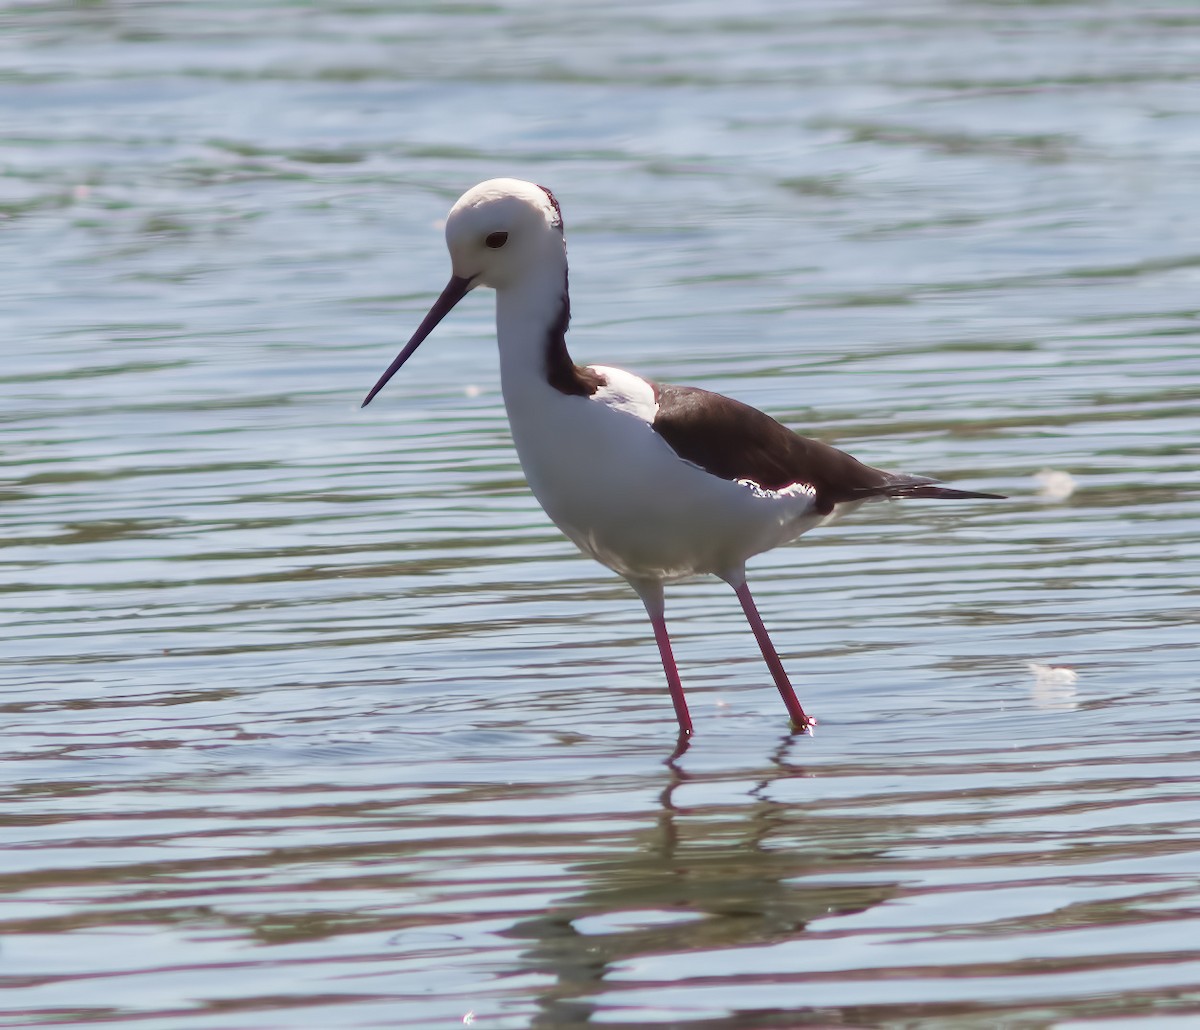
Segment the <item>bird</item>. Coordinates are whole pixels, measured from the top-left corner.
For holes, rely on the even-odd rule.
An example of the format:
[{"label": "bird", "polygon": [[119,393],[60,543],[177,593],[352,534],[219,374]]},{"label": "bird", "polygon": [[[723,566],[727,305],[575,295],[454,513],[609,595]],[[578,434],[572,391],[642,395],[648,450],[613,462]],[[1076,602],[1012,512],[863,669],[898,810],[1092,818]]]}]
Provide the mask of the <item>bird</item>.
[{"label": "bird", "polygon": [[646,608],[663,666],[682,742],[695,732],[665,622],[664,584],[699,574],[716,575],[733,589],[788,712],[793,731],[811,733],[817,721],[804,711],[756,607],[746,579],[746,561],[868,501],[909,498],[1003,499],[1002,495],[947,488],[931,478],[874,469],[831,445],[801,436],[752,406],[695,386],[662,384],[622,369],[601,364],[575,365],[565,339],[571,315],[564,225],[560,204],[549,188],[515,178],[493,178],[468,189],[452,207],[444,225],[453,275],[409,340],[361,402],[367,406],[451,310],[473,289],[494,289],[501,389],[515,448],[529,486],[550,519],[584,553],[627,580]]}]

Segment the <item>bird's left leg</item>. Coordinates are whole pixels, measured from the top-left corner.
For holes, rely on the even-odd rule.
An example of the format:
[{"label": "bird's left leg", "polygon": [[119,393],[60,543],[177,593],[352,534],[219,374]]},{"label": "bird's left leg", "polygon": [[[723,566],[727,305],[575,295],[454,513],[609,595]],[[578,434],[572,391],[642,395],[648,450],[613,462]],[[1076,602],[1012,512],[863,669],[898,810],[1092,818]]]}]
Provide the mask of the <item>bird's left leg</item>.
[{"label": "bird's left leg", "polygon": [[745,578],[744,568],[720,576],[734,589],[736,594],[781,696],[789,713],[794,728],[811,733],[816,724],[816,720],[806,715],[785,672],[781,661],[758,612]]}]

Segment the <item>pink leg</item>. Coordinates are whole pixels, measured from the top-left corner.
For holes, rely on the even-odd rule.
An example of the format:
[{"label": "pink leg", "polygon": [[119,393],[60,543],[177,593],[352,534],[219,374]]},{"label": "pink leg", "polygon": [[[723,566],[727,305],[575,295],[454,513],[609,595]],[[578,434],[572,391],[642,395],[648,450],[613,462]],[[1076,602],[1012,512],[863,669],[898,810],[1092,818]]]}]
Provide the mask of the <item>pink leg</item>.
[{"label": "pink leg", "polygon": [[788,711],[795,729],[811,732],[817,721],[806,715],[797,698],[766,629],[759,615],[746,582],[742,580],[735,588],[737,596]]},{"label": "pink leg", "polygon": [[665,620],[665,609],[662,584],[658,582],[631,581],[644,603],[652,625],[668,684],[669,691],[682,736],[690,736],[693,732],[693,727],[684,693],[675,662]]},{"label": "pink leg", "polygon": [[670,693],[681,733],[686,736],[694,732],[686,700],[674,659],[664,617],[652,615],[651,620],[667,679]]}]

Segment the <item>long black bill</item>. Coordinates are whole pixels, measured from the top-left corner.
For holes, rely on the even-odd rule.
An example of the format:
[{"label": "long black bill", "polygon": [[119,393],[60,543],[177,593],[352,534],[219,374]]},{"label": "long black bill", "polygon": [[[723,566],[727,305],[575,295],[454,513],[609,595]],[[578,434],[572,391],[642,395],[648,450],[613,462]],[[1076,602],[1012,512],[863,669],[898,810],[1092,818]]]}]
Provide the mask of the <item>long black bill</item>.
[{"label": "long black bill", "polygon": [[439,323],[467,293],[471,288],[472,280],[464,277],[453,276],[432,306],[411,338],[366,396],[361,406],[365,407],[387,383]]}]

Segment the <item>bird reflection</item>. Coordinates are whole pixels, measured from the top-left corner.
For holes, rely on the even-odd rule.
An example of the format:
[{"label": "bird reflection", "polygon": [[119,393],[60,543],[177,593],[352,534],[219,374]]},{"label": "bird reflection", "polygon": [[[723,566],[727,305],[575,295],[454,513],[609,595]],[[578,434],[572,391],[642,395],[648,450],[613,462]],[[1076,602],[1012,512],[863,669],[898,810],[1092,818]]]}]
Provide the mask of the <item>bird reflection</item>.
[{"label": "bird reflection", "polygon": [[[515,923],[504,936],[529,942],[521,962],[522,969],[548,978],[535,995],[539,1010],[532,1026],[555,1027],[585,1023],[599,1010],[598,997],[614,995],[609,972],[644,955],[680,954],[767,945],[798,938],[813,920],[865,911],[892,897],[898,885],[867,878],[855,885],[843,875],[859,863],[872,865],[882,850],[876,830],[865,820],[811,814],[798,805],[772,799],[772,786],[783,780],[811,775],[792,755],[797,740],[791,734],[781,739],[764,769],[688,772],[688,741],[682,740],[665,762],[657,812],[629,834],[621,853],[583,856],[571,871],[586,884],[584,891],[542,914]],[[687,803],[690,785],[722,783],[720,805],[696,791],[697,804]],[[747,779],[740,804],[730,804],[729,781]],[[837,868],[838,882],[820,882]]]}]

